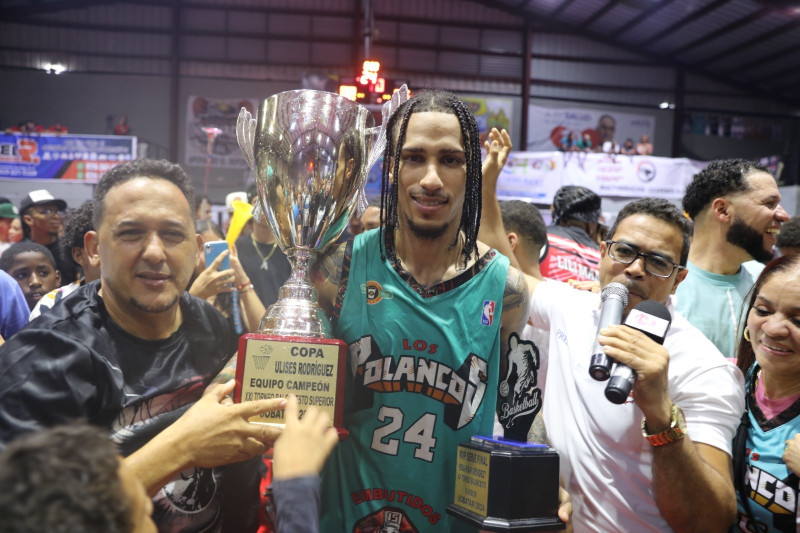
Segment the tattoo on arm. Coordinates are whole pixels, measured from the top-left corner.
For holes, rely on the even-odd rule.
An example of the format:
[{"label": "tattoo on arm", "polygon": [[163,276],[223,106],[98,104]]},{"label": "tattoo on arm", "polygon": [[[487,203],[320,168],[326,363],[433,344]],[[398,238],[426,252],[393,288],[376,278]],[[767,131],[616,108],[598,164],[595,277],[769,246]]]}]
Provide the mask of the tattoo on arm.
[{"label": "tattoo on arm", "polygon": [[234,353],[228,361],[225,366],[216,377],[212,380],[211,384],[222,383],[226,383],[232,379],[234,379],[236,375],[236,371],[237,363],[238,353]]},{"label": "tattoo on arm", "polygon": [[341,276],[343,263],[345,255],[346,244],[332,247],[328,252],[321,256],[313,267],[315,282],[328,283],[338,287]]},{"label": "tattoo on arm", "polygon": [[503,308],[504,312],[519,308],[522,308],[526,313],[530,303],[530,297],[525,278],[521,271],[514,269],[509,269],[509,273],[506,282],[503,304]]}]

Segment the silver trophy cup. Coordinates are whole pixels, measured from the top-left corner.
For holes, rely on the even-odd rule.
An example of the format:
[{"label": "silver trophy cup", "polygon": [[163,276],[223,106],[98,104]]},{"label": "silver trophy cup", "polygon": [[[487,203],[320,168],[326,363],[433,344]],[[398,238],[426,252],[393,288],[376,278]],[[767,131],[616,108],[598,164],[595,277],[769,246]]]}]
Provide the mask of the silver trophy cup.
[{"label": "silver trophy cup", "polygon": [[363,106],[333,93],[309,90],[280,92],[261,102],[256,119],[252,119],[247,111],[242,109],[237,126],[237,136],[245,158],[255,174],[260,206],[256,206],[255,217],[262,213],[292,265],[292,275],[279,291],[279,298],[267,311],[259,326],[259,333],[292,337],[331,338],[330,324],[316,300],[316,292],[310,280],[310,268],[316,257],[341,235],[355,209],[359,193],[363,190],[369,166],[368,162],[374,122],[371,112]]}]

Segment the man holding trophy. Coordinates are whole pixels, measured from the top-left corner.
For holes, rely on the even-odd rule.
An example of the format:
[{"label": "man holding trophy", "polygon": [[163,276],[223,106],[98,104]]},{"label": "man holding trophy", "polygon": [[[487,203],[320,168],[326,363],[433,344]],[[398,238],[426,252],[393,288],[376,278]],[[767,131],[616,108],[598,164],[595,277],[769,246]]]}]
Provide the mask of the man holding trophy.
[{"label": "man holding trophy", "polygon": [[477,241],[481,196],[480,148],[476,123],[465,104],[450,93],[422,92],[401,106],[388,121],[382,192],[382,228],[361,234],[353,242],[330,251],[319,266],[315,281],[322,305],[333,318],[335,336],[348,344],[349,368],[344,423],[351,436],[340,444],[323,479],[323,531],[371,531],[381,529],[401,531],[451,531],[456,524],[444,509],[452,501],[456,445],[476,434],[492,434],[501,360],[507,351],[509,337],[522,329],[528,305],[527,289],[521,273],[508,267],[508,260]]},{"label": "man holding trophy", "polygon": [[[521,346],[518,336],[527,316],[529,298],[523,275],[509,266],[508,259],[477,240],[481,202],[481,156],[477,123],[466,105],[453,94],[428,90],[403,103],[403,88],[384,109],[385,144],[381,202],[381,227],[359,235],[352,241],[332,247],[350,217],[369,168],[384,141],[381,134],[368,155],[373,116],[363,107],[335,94],[313,91],[288,91],[263,100],[255,119],[243,109],[236,130],[243,153],[255,175],[260,199],[253,216],[265,218],[292,265],[292,274],[262,321],[258,334],[245,334],[238,350],[236,400],[269,399],[302,389],[300,409],[314,405],[328,410],[339,432],[350,436],[341,442],[323,477],[321,531],[451,531],[459,527],[446,508],[453,501],[459,445],[475,435],[493,435],[497,421],[526,436],[519,426],[540,408],[533,388],[512,396],[509,391],[522,378],[517,370],[508,384],[509,345]],[[253,422],[280,423],[279,413],[252,418]],[[502,396],[505,416],[495,416]],[[519,406],[506,398],[520,398]]]}]

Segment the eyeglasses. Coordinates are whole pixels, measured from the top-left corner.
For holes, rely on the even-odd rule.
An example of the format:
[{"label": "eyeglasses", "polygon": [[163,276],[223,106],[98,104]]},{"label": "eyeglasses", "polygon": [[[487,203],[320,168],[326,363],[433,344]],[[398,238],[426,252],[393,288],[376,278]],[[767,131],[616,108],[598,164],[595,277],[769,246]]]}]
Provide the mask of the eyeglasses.
[{"label": "eyeglasses", "polygon": [[608,255],[615,261],[624,264],[632,264],[640,255],[644,260],[644,267],[646,272],[654,276],[662,278],[669,278],[676,269],[680,270],[687,267],[675,263],[657,255],[642,252],[627,244],[611,240],[606,241],[608,248]]},{"label": "eyeglasses", "polygon": [[45,216],[60,215],[64,215],[63,211],[59,210],[58,208],[52,207],[45,207],[41,208],[37,208],[34,212]]}]

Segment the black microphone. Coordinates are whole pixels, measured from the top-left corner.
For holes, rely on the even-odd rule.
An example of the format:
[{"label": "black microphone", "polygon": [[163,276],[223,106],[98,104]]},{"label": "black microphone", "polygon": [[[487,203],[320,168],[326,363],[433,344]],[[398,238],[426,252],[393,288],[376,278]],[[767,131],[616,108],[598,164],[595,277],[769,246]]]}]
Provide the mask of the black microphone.
[{"label": "black microphone", "polygon": [[622,319],[622,315],[628,303],[628,289],[621,283],[612,282],[605,286],[601,293],[601,306],[599,322],[592,351],[591,362],[589,370],[591,377],[598,381],[604,381],[608,379],[614,361],[606,355],[602,346],[597,340],[600,330],[613,325],[619,325]]},{"label": "black microphone", "polygon": [[[663,304],[652,300],[646,300],[641,302],[632,309],[626,318],[625,325],[644,333],[658,344],[662,344],[671,325],[671,314]],[[628,397],[637,377],[636,372],[626,365],[617,362],[605,390],[605,394],[608,400],[616,404],[623,404]]]}]

